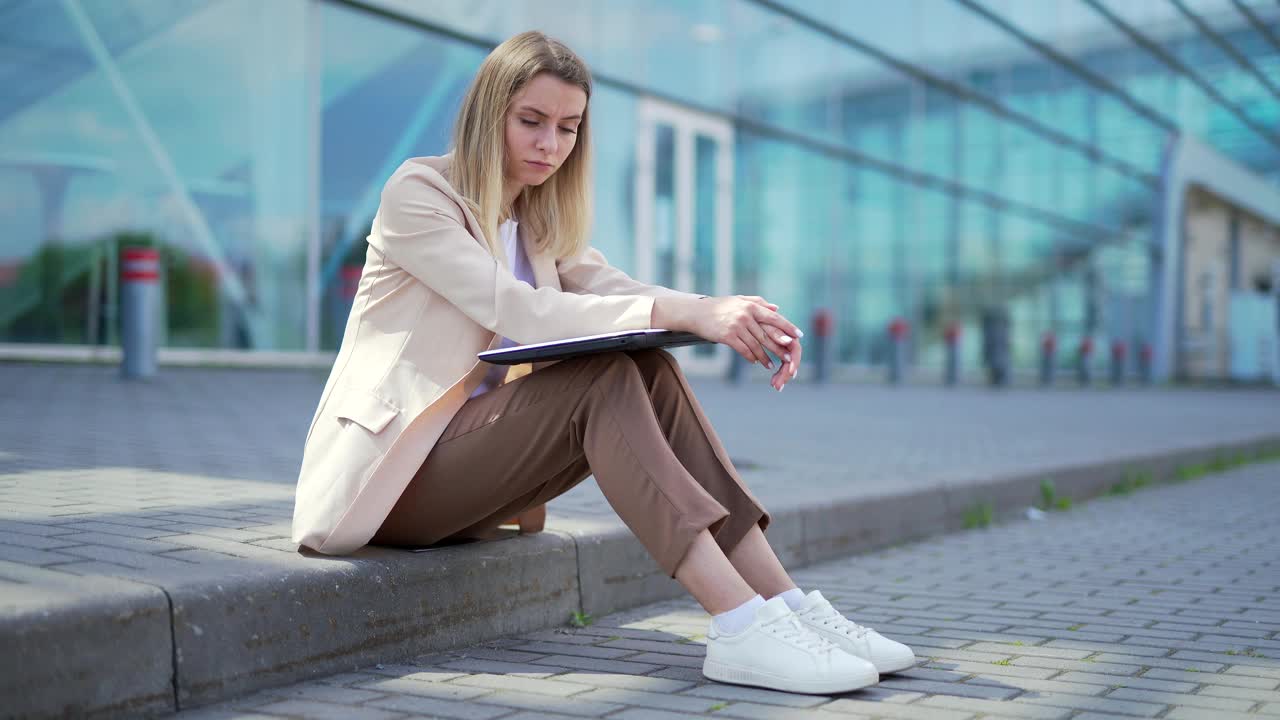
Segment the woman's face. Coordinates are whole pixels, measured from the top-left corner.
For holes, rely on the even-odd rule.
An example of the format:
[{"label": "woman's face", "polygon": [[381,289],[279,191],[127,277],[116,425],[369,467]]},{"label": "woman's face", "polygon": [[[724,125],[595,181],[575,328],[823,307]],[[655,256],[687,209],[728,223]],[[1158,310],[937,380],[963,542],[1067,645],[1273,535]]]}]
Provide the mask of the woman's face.
[{"label": "woman's face", "polygon": [[515,97],[505,123],[505,175],[508,182],[522,186],[539,185],[549,178],[566,160],[576,143],[578,127],[586,108],[587,96],[581,88],[546,72],[536,75]]}]

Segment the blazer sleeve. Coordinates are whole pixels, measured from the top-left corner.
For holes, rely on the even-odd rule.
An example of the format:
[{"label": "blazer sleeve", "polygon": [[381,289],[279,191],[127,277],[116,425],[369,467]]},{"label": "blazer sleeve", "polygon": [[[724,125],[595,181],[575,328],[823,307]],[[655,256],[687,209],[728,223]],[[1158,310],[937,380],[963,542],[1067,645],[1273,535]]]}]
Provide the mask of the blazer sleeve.
[{"label": "blazer sleeve", "polygon": [[487,329],[523,344],[618,331],[650,328],[653,298],[639,295],[606,296],[573,294],[548,287],[534,288],[499,263],[466,228],[461,206],[440,188],[427,173],[393,176],[383,189],[376,230],[370,234],[369,243],[389,259],[460,309],[464,314]]},{"label": "blazer sleeve", "polygon": [[702,298],[707,296],[679,291],[662,286],[643,283],[632,278],[622,271],[610,265],[604,255],[597,249],[589,247],[586,251],[573,258],[560,261],[558,266],[562,287],[569,292],[586,293],[604,296],[621,295],[645,296],[654,298],[668,296]]}]

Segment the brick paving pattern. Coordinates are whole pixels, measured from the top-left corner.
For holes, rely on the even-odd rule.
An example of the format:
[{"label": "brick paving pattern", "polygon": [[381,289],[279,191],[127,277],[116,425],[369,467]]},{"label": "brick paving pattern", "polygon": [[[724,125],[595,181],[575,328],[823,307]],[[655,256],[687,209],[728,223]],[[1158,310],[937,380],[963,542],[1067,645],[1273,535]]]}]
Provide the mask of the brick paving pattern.
[{"label": "brick paving pattern", "polygon": [[1089,502],[1069,511],[986,529],[968,531],[800,570],[795,577],[804,588],[818,588],[854,619],[912,645],[921,661],[918,668],[883,678],[879,686],[837,697],[795,695],[706,682],[699,673],[708,618],[691,600],[667,602],[597,619],[586,627],[546,630],[460,650],[384,664],[181,713],[183,720],[270,717],[378,719],[425,717],[519,720],[592,717],[650,720],[687,717],[954,720],[1005,718],[1092,720],[1131,717],[1217,720],[1280,717],[1280,492],[1280,463],[1247,466],[1224,474]]},{"label": "brick paving pattern", "polygon": [[[152,382],[128,383],[111,366],[0,363],[0,486],[0,594],[12,577],[48,572],[114,576],[147,582],[185,577],[214,577],[246,562],[293,562],[298,556],[288,539],[295,481],[305,433],[327,375],[325,371],[164,368]],[[1192,390],[1111,389],[990,391],[972,387],[954,389],[845,384],[820,387],[799,383],[779,395],[758,379],[736,387],[701,378],[692,385],[750,486],[765,503],[776,507],[852,494],[873,495],[1176,449],[1252,439],[1280,426],[1280,393]],[[592,481],[552,502],[550,522],[588,520],[594,526],[621,526]]]}]

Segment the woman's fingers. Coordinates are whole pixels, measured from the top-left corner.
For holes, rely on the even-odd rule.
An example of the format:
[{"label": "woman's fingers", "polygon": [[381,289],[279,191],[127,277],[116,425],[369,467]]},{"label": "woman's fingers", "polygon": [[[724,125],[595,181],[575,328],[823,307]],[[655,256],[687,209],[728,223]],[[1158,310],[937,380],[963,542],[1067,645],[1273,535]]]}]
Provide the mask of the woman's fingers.
[{"label": "woman's fingers", "polygon": [[778,369],[771,378],[771,385],[780,390],[789,382],[796,377],[802,351],[799,341],[795,341],[788,349],[787,354],[783,357],[783,361]]},{"label": "woman's fingers", "polygon": [[764,326],[752,319],[748,327],[749,332],[763,348],[785,362],[784,357],[789,354],[787,349],[790,339],[773,329]]},{"label": "woman's fingers", "polygon": [[737,299],[748,303],[735,308],[725,305],[718,306],[725,312],[715,324],[723,323],[715,334],[723,344],[728,346],[749,362],[758,363],[767,368],[774,369],[770,353],[778,358],[779,366],[772,375],[770,383],[775,389],[780,390],[797,375],[800,356],[799,343],[800,329],[776,311],[778,307],[760,297],[739,295]]},{"label": "woman's fingers", "polygon": [[735,334],[723,341],[747,361],[753,363],[759,360],[752,351],[749,344],[741,337]]},{"label": "woman's fingers", "polygon": [[753,311],[756,321],[770,325],[791,338],[799,338],[803,334],[800,329],[780,314],[775,311],[765,308],[761,306],[757,306]]},{"label": "woman's fingers", "polygon": [[798,370],[801,360],[803,350],[800,342],[796,341],[790,348],[790,377],[795,378],[798,374]]},{"label": "woman's fingers", "polygon": [[772,369],[772,364],[765,350],[761,345],[759,341],[751,332],[749,328],[740,328],[737,333],[739,339],[748,349],[750,355],[748,359],[753,362],[757,362],[763,366]]}]

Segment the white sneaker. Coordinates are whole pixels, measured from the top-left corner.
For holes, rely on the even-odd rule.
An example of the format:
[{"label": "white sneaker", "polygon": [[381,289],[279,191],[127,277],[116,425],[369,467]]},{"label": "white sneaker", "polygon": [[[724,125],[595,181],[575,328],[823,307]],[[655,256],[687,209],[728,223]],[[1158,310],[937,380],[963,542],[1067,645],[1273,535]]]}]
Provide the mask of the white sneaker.
[{"label": "white sneaker", "polygon": [[796,616],[804,626],[837,645],[844,651],[871,662],[882,675],[908,669],[916,664],[916,659],[912,650],[904,644],[885,638],[874,630],[850,621],[837,611],[818,591],[814,590],[807,595],[804,605],[796,612]]},{"label": "white sneaker", "polygon": [[702,673],[708,678],[722,682],[756,686],[796,693],[831,694],[847,692],[875,684],[879,679],[875,666],[865,660],[849,654],[802,626],[782,598],[775,597],[756,610],[755,619],[748,628],[734,635],[726,635],[717,631],[713,622],[707,638],[707,650]]}]

